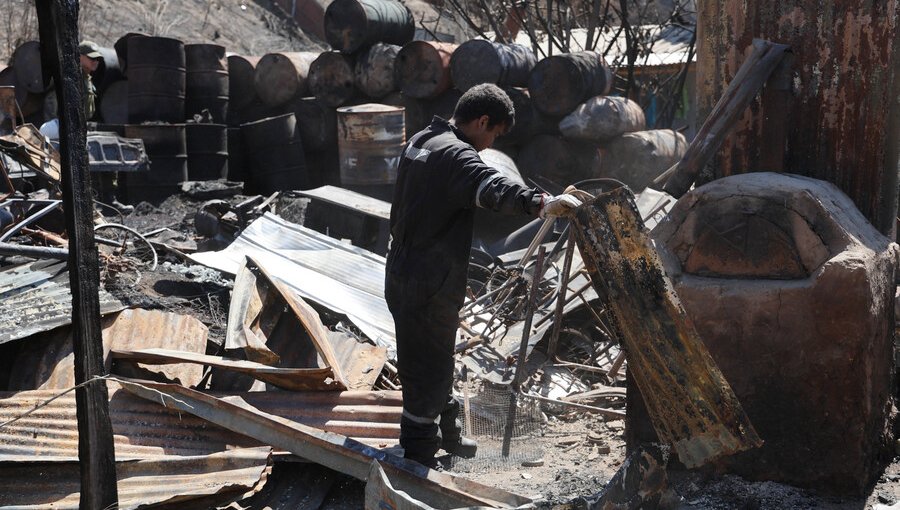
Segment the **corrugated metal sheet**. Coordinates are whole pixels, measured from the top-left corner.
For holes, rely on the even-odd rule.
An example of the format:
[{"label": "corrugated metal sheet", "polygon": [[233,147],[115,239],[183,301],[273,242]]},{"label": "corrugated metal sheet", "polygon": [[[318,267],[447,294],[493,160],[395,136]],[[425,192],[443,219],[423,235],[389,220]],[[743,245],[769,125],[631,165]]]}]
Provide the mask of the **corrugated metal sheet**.
[{"label": "corrugated metal sheet", "polygon": [[197,253],[189,257],[196,262],[232,274],[236,274],[246,255],[250,256],[264,267],[277,279],[306,299],[314,301],[338,313],[344,314],[376,344],[387,348],[392,357],[395,348],[393,319],[384,300],[385,258],[284,220],[272,214],[267,213],[247,227],[235,241],[222,251]]},{"label": "corrugated metal sheet", "polygon": [[[72,307],[68,273],[65,262],[51,261],[38,261],[11,267],[0,271],[0,317],[4,317],[0,324],[0,343],[20,339],[61,326],[71,324]],[[107,292],[101,289],[99,294],[101,314],[106,314],[124,309],[124,305]]]},{"label": "corrugated metal sheet", "polygon": [[[267,447],[238,449],[201,456],[158,458],[116,463],[116,468],[119,502],[119,508],[135,508],[146,505],[181,502],[204,496],[229,492],[239,494],[253,487],[267,469],[271,449]],[[35,509],[40,508],[79,509],[80,474],[78,461],[5,464],[0,465],[0,507],[7,509]]]},{"label": "corrugated metal sheet", "polygon": [[[129,309],[104,319],[102,332],[105,364],[108,372],[111,367],[110,350],[138,350],[146,348],[170,349],[195,353],[205,353],[209,329],[196,318],[158,310]],[[65,389],[75,385],[74,372],[74,358],[70,328],[61,328],[33,338],[18,355],[10,377],[9,389]],[[135,367],[129,363],[117,367],[117,373],[146,377],[156,374],[163,380],[176,381],[189,386],[198,384],[202,376],[203,366],[185,363],[163,366],[139,365]]]},{"label": "corrugated metal sheet", "polygon": [[[293,291],[274,279],[273,275],[249,256],[237,272],[229,312],[225,345],[226,349],[241,349],[248,359],[281,368],[308,369],[294,373],[290,379],[278,381],[280,387],[293,390],[316,389],[344,390],[348,388],[342,370],[328,339],[328,331],[323,325],[317,312]],[[256,370],[257,375],[265,375],[262,371]],[[275,384],[271,377],[267,381]]]},{"label": "corrugated metal sheet", "polygon": [[[153,458],[163,456],[189,456],[206,455],[235,447],[259,446],[257,442],[193,416],[164,408],[157,402],[151,402],[132,395],[110,382],[110,411],[117,461]],[[347,433],[361,441],[374,446],[395,444],[399,435],[399,425],[402,403],[400,392],[295,392],[270,391],[241,393],[243,400],[265,412],[332,432]],[[75,394],[70,392],[20,420],[0,428],[0,462],[51,461],[77,461],[77,428]],[[15,392],[0,392],[0,423],[4,423],[26,412],[59,393],[56,389]],[[216,393],[218,397],[228,399],[236,394]]]},{"label": "corrugated metal sheet", "polygon": [[[661,26],[657,25],[644,25],[634,27],[635,31],[642,35],[641,40],[647,42],[639,47],[638,54],[635,65],[639,67],[651,67],[683,64],[687,62],[693,29],[676,25]],[[609,47],[606,59],[612,68],[627,65],[626,38],[624,31],[608,30],[595,35],[600,37],[594,51],[602,51]],[[587,29],[573,29],[571,32],[570,45],[572,52],[583,51],[587,46]],[[518,33],[515,42],[530,48],[532,43],[527,32],[523,30]],[[544,51],[548,54],[551,43],[541,31],[536,32]],[[553,54],[560,53],[559,48],[553,46]],[[692,61],[696,61],[696,54]],[[493,34],[487,33],[489,37]]]}]

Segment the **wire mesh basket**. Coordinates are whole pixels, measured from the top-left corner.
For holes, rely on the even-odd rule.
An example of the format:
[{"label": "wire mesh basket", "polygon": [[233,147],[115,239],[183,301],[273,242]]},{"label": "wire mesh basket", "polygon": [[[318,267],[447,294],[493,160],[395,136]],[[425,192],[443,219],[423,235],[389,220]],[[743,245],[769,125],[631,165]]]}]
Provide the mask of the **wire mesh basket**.
[{"label": "wire mesh basket", "polygon": [[545,421],[538,402],[521,395],[515,399],[516,411],[513,425],[509,455],[503,457],[502,446],[511,400],[510,388],[481,381],[460,382],[460,390],[456,396],[463,404],[463,429],[466,436],[478,441],[478,452],[476,457],[471,459],[452,457],[452,467],[453,471],[476,473],[493,471],[528,462],[536,461],[542,458],[543,452],[540,442],[531,440],[542,435]]}]

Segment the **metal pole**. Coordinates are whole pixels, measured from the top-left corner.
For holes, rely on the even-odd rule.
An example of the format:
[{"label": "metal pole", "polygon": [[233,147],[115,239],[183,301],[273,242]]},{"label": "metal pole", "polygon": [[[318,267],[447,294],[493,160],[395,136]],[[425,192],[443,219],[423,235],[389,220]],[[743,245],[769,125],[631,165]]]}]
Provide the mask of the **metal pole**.
[{"label": "metal pole", "polygon": [[572,261],[574,252],[575,244],[574,233],[570,228],[568,238],[568,245],[565,254],[561,284],[557,298],[557,305],[555,313],[554,322],[548,348],[548,358],[552,358],[556,352],[561,327],[566,295],[568,288]]},{"label": "metal pole", "polygon": [[517,399],[524,372],[525,361],[535,307],[536,300],[539,290],[539,286],[543,276],[543,268],[545,253],[545,247],[541,246],[538,252],[530,294],[528,298],[526,314],[522,337],[513,381],[511,385],[510,400],[502,447],[502,457],[509,457],[510,446],[516,414]]}]

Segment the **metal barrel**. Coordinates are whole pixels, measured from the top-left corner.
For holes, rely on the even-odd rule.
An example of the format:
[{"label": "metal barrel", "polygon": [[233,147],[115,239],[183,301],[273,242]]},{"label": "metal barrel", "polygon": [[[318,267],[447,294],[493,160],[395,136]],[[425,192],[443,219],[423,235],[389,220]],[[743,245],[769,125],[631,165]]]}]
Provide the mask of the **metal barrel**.
[{"label": "metal barrel", "polygon": [[225,56],[225,48],[219,45],[211,44],[189,44],[184,47],[186,59],[186,82],[185,113],[189,119],[205,110],[209,111],[214,123],[224,123],[227,117],[229,98],[229,82],[228,62]]},{"label": "metal barrel", "polygon": [[228,174],[228,155],[227,126],[223,124],[188,123],[186,127],[188,166],[188,178],[195,181],[212,180],[226,178]]},{"label": "metal barrel", "polygon": [[397,84],[395,76],[395,60],[400,50],[400,46],[389,44],[377,43],[359,54],[356,61],[354,73],[356,87],[366,96],[372,98],[381,98],[397,89]]},{"label": "metal barrel", "polygon": [[524,46],[516,44],[503,44],[481,39],[473,39],[462,44],[453,52],[450,63],[452,82],[458,90],[465,91],[475,85],[483,83],[492,83],[504,87],[524,87],[528,82],[529,76],[537,61],[532,51]]},{"label": "metal barrel", "polygon": [[126,125],[120,124],[103,124],[97,123],[93,130],[93,131],[100,132],[111,132],[116,134],[122,137],[126,137],[125,131]]},{"label": "metal barrel", "polygon": [[392,92],[379,101],[383,104],[391,105],[403,108],[404,112],[405,129],[408,133],[413,134],[421,130],[429,124],[431,119],[426,110],[425,101],[410,97],[400,92]]},{"label": "metal barrel", "polygon": [[271,194],[276,191],[305,189],[308,181],[306,171],[304,152],[296,119],[292,113],[241,124],[241,133],[248,165],[245,180],[245,193]]},{"label": "metal barrel", "polygon": [[187,163],[186,133],[184,124],[146,124],[138,125],[130,124],[125,127],[126,138],[142,138],[150,163],[150,170],[146,172],[123,172],[119,173],[120,185],[124,200],[130,203],[145,201],[158,205],[168,197],[180,192],[180,183],[188,178]]},{"label": "metal barrel", "polygon": [[18,46],[13,53],[11,62],[16,76],[16,86],[34,94],[44,93],[47,89],[44,84],[41,59],[40,44],[38,41],[28,41]]},{"label": "metal barrel", "polygon": [[599,161],[594,168],[594,176],[615,178],[623,182],[636,192],[643,190],[659,175],[681,159],[687,148],[687,141],[683,135],[673,130],[648,130],[623,134],[603,144]]},{"label": "metal barrel", "polygon": [[231,111],[239,110],[251,104],[258,99],[254,83],[255,69],[261,57],[254,56],[228,55],[227,60],[229,83],[229,107]]},{"label": "metal barrel", "polygon": [[117,39],[114,45],[114,50],[117,56],[120,71],[127,77],[128,47],[128,39],[135,37],[145,37],[148,35],[146,34],[134,32],[130,32]]},{"label": "metal barrel", "polygon": [[308,97],[295,100],[293,108],[298,125],[303,146],[306,151],[319,151],[335,149],[337,145],[337,117],[335,109],[328,106],[315,97]]},{"label": "metal barrel", "polygon": [[368,103],[361,105],[345,107],[337,109],[338,127],[338,148],[340,168],[340,178],[342,186],[372,196],[389,200],[397,174],[397,168],[405,140],[405,128],[403,108],[389,105]]},{"label": "metal barrel", "polygon": [[311,52],[296,52],[294,53],[270,53],[263,56],[257,64],[254,76],[254,84],[257,95],[264,104],[273,107],[281,106],[294,97],[302,97],[308,94],[308,85],[307,80],[310,64],[317,58],[318,54]]},{"label": "metal barrel", "polygon": [[581,103],[594,96],[607,94],[611,90],[613,74],[601,55],[595,52],[579,52],[556,55],[541,60],[534,68],[528,81],[528,88],[535,106],[540,111],[546,114],[560,116],[569,114]]},{"label": "metal barrel", "polygon": [[353,58],[339,52],[330,51],[321,53],[310,65],[308,78],[309,92],[328,106],[335,107],[345,104],[358,94],[354,82],[354,63]]},{"label": "metal barrel", "polygon": [[119,65],[118,56],[113,48],[100,47],[99,51],[102,55],[97,68],[92,75],[92,80],[98,95],[102,95],[105,90],[114,83],[124,79],[124,75],[121,70]]},{"label": "metal barrel", "polygon": [[587,145],[552,135],[538,135],[522,146],[517,158],[517,164],[523,178],[530,179],[540,184],[550,181],[562,188],[570,184],[591,177],[592,167],[596,150]]},{"label": "metal barrel", "polygon": [[137,37],[128,38],[128,107],[130,123],[135,124],[150,121],[177,123],[185,121],[186,60],[183,43],[179,40],[161,37]]},{"label": "metal barrel", "polygon": [[627,98],[596,96],[579,105],[575,110],[560,121],[559,128],[563,135],[570,138],[600,141],[610,140],[629,132],[641,131],[645,129],[646,125],[645,115],[639,104]]},{"label": "metal barrel", "polygon": [[402,45],[412,40],[415,33],[414,19],[409,9],[400,2],[393,0],[334,0],[326,9],[324,22],[326,39],[333,49],[349,54],[353,53],[361,48],[380,42]]},{"label": "metal barrel", "polygon": [[246,172],[246,157],[240,127],[228,127],[227,130],[228,171],[227,178],[229,181],[242,182],[245,180]]},{"label": "metal barrel", "polygon": [[15,71],[13,66],[9,66],[0,71],[0,86],[10,86],[15,88],[15,95],[22,117],[27,117],[35,114],[42,110],[43,106],[43,99],[41,95],[28,92],[25,88],[16,85],[17,81]]},{"label": "metal barrel", "polygon": [[128,109],[128,80],[121,80],[108,86],[100,96],[99,110],[103,122],[111,124],[127,124],[129,120]]},{"label": "metal barrel", "polygon": [[432,98],[439,95],[451,87],[450,61],[452,55],[458,46],[454,44],[425,41],[413,41],[403,46],[397,56],[396,71],[400,90],[406,95],[416,98]]},{"label": "metal barrel", "polygon": [[539,134],[559,134],[559,118],[545,115],[537,111],[530,97],[528,90],[523,88],[510,87],[503,89],[511,99],[515,109],[515,123],[510,132],[498,138],[497,142],[519,144]]}]

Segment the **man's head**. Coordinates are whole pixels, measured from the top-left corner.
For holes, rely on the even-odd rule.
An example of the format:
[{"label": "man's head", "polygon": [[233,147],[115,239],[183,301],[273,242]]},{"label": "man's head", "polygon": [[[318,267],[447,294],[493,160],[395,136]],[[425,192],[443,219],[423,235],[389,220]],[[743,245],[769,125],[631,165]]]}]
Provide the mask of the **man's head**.
[{"label": "man's head", "polygon": [[513,127],[515,120],[515,111],[512,101],[502,89],[493,84],[483,84],[473,87],[463,94],[456,105],[452,121],[472,142],[476,150],[480,151],[492,146],[497,137],[507,132]]},{"label": "man's head", "polygon": [[89,73],[91,73],[95,71],[99,65],[102,55],[99,50],[99,46],[95,43],[91,41],[82,41],[79,45],[80,61],[82,68]]}]

